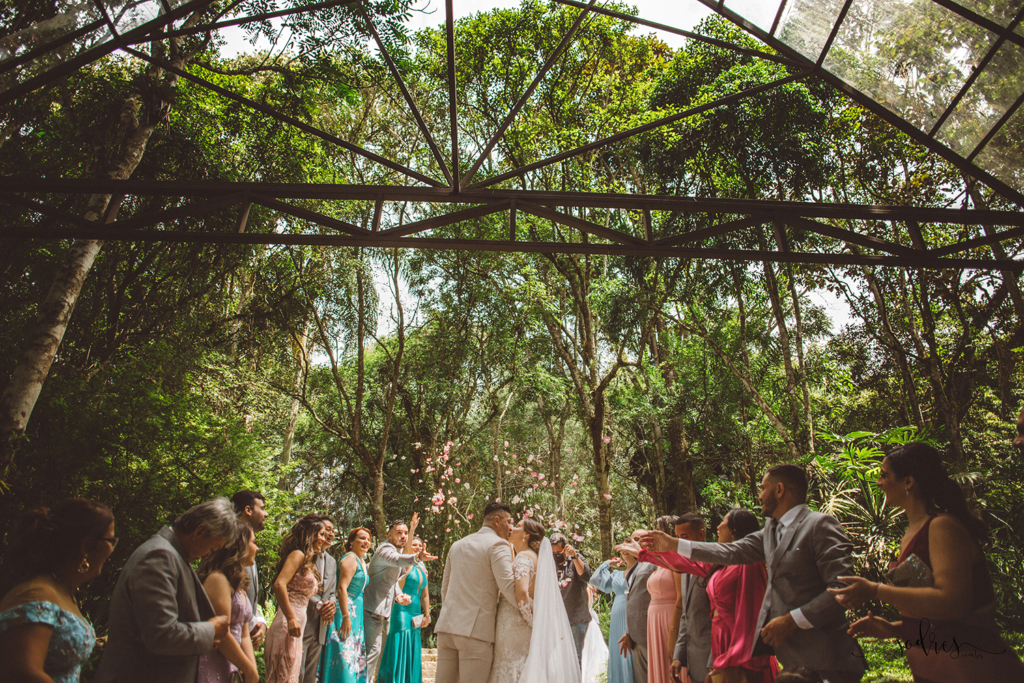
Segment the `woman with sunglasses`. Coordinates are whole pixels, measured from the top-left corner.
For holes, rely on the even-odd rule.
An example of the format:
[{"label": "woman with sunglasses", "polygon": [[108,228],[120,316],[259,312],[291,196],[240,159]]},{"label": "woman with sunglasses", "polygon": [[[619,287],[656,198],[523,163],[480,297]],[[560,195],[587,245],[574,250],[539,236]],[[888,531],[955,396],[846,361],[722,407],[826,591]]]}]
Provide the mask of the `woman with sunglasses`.
[{"label": "woman with sunglasses", "polygon": [[0,680],[52,680],[58,683],[76,683],[79,679],[81,666],[89,657],[95,644],[95,632],[81,612],[76,597],[77,588],[99,575],[116,544],[113,513],[104,505],[81,498],[72,498],[60,502],[51,509],[41,508],[28,511],[19,522],[8,550],[7,562],[11,584],[0,602]]}]

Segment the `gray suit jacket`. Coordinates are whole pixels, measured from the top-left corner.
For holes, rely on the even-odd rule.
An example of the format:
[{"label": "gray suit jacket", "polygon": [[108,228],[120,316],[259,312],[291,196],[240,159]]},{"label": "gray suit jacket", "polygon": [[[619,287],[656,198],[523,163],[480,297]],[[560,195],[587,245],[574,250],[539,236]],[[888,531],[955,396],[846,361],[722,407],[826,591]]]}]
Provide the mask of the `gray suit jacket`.
[{"label": "gray suit jacket", "polygon": [[199,656],[214,651],[214,626],[207,621],[216,614],[195,572],[187,562],[177,538],[170,527],[164,527],[133,553],[120,574],[112,596],[108,620],[109,638],[94,678],[95,683],[195,683]]},{"label": "gray suit jacket", "polygon": [[417,562],[417,554],[403,554],[390,542],[385,541],[379,545],[374,553],[369,566],[367,584],[363,595],[364,605],[364,612],[375,614],[386,619],[390,617],[393,602],[399,592],[397,584],[404,570]]},{"label": "gray suit jacket", "polygon": [[651,598],[647,586],[648,579],[659,568],[654,564],[643,562],[638,562],[626,572],[626,632],[632,641],[646,648],[647,642],[647,623],[648,611]]},{"label": "gray suit jacket", "polygon": [[[844,608],[825,590],[829,587],[843,587],[836,577],[853,575],[852,545],[836,518],[803,507],[785,531],[777,547],[775,540],[776,519],[769,519],[764,528],[733,543],[692,543],[691,559],[718,564],[747,564],[766,561],[768,586],[758,619],[757,632],[769,621],[799,608],[814,628],[799,629],[774,652],[785,668],[804,666],[816,671],[845,671],[861,673],[865,670],[865,661],[859,645],[847,632],[848,626]],[[763,644],[759,637],[755,640],[754,649]]]},{"label": "gray suit jacket", "polygon": [[337,560],[326,552],[321,552],[315,561],[315,566],[321,577],[322,590],[310,597],[307,606],[307,619],[303,635],[314,633],[319,634],[320,623],[319,606],[324,602],[337,602]]},{"label": "gray suit jacket", "polygon": [[712,667],[711,636],[711,608],[707,588],[708,578],[682,573],[681,588],[683,607],[679,625],[679,632],[674,651],[673,659],[681,661],[689,673],[691,680],[695,682],[703,681]]}]

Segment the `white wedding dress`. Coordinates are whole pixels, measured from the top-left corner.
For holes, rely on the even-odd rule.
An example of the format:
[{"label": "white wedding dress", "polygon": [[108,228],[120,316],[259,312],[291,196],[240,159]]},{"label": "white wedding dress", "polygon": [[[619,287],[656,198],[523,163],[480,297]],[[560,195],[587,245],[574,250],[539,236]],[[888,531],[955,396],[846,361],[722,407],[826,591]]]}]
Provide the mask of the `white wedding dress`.
[{"label": "white wedding dress", "polygon": [[533,629],[530,641],[529,655],[519,678],[524,683],[581,683],[581,670],[573,636],[559,586],[550,541],[545,537],[540,547],[535,586],[533,612]]},{"label": "white wedding dress", "polygon": [[[533,604],[528,602],[514,606],[502,595],[499,600],[495,623],[495,632],[494,655],[488,683],[518,683],[530,651],[531,636],[533,629]],[[527,585],[531,583],[536,572],[534,562],[526,552],[518,554],[513,562],[513,574],[517,581],[525,581]]]}]

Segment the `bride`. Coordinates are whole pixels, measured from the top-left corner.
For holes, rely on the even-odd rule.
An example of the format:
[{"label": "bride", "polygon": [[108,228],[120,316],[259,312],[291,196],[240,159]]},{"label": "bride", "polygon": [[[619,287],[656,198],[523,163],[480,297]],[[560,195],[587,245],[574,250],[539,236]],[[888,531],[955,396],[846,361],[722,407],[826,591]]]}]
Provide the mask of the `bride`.
[{"label": "bride", "polygon": [[494,656],[489,683],[580,683],[581,673],[573,637],[559,587],[550,541],[544,536],[544,526],[530,518],[523,518],[511,533],[510,541],[516,553],[513,568],[518,606],[513,607],[503,596],[499,601],[496,622]]},{"label": "bride", "polygon": [[544,527],[538,522],[530,518],[523,518],[512,531],[509,540],[515,554],[513,569],[517,606],[511,605],[503,594],[499,600],[495,624],[494,658],[488,683],[518,683],[529,653],[533,622],[533,602],[538,555],[544,535]]}]

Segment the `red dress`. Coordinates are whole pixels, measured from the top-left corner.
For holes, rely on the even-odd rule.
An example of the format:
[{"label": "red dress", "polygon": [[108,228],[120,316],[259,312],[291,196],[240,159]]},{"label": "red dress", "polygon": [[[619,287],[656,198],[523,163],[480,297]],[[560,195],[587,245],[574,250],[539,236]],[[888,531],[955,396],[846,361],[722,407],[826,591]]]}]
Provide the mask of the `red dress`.
[{"label": "red dress", "polygon": [[726,566],[715,571],[715,565],[691,560],[676,553],[653,553],[643,549],[639,559],[681,572],[701,576],[711,575],[707,588],[712,610],[711,644],[714,670],[741,666],[745,669],[749,683],[772,683],[779,671],[774,657],[763,656],[751,657],[757,622],[767,585],[766,569],[763,562],[747,565]]},{"label": "red dress", "polygon": [[[1024,680],[1024,667],[1013,650],[1002,639],[995,618],[995,596],[985,558],[981,556],[972,567],[972,613],[962,620],[937,620],[921,619],[901,614],[900,637],[904,644],[915,683],[1019,683]],[[891,569],[901,564],[914,553],[930,569],[932,565],[930,556],[928,532],[933,516],[913,538]]]}]

